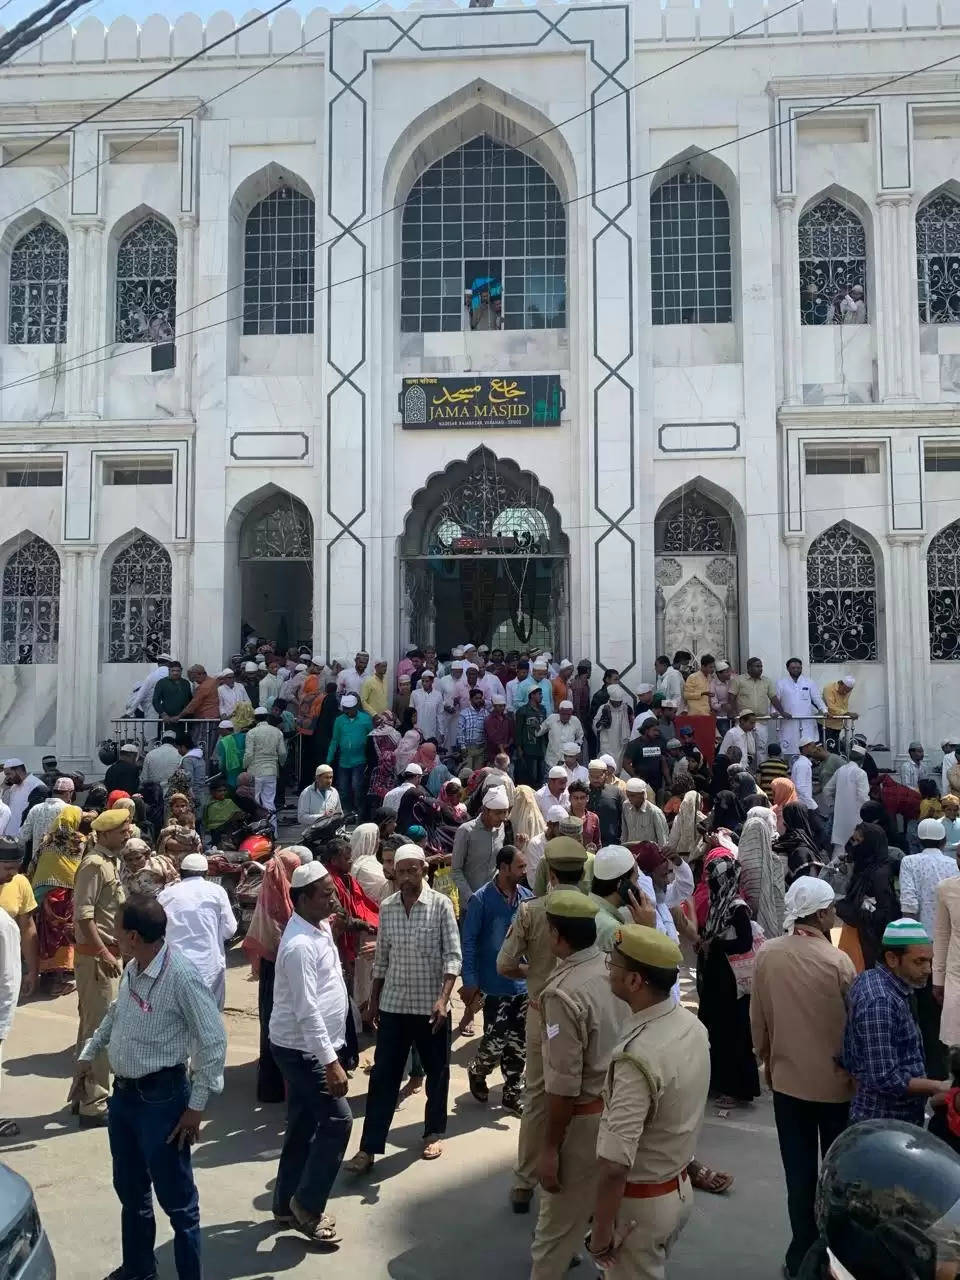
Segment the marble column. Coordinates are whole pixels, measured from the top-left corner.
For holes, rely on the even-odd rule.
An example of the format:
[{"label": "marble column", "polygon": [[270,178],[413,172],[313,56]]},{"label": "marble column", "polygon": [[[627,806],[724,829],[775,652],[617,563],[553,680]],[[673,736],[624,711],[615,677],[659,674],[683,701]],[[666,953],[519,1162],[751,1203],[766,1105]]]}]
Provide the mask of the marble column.
[{"label": "marble column", "polygon": [[930,710],[927,677],[929,662],[926,617],[926,574],[921,551],[922,533],[889,534],[889,572],[885,597],[887,613],[887,650],[884,655],[888,681],[888,703],[890,711],[891,751],[896,762],[905,759],[909,742],[929,724]]},{"label": "marble column", "polygon": [[198,221],[196,213],[182,213],[179,218],[177,305],[178,318],[175,322],[177,333],[177,360],[181,394],[180,416],[188,418],[193,416],[193,381],[196,340],[195,330],[198,326],[198,311],[193,309],[196,298],[196,232]]},{"label": "marble column", "polygon": [[188,648],[192,569],[192,546],[184,541],[173,544],[172,571],[171,624],[171,642],[173,654],[183,662],[186,670]]},{"label": "marble column", "polygon": [[75,233],[71,247],[70,272],[71,281],[70,298],[69,336],[64,400],[66,416],[73,418],[101,417],[105,345],[103,281],[102,261],[104,221],[97,217],[76,217],[70,220]]},{"label": "marble column", "polygon": [[795,213],[795,196],[786,194],[776,196],[779,227],[782,365],[783,389],[783,403],[802,404],[802,375],[800,341],[798,278],[799,251]]},{"label": "marble column", "polygon": [[874,256],[874,288],[876,295],[870,315],[877,330],[879,396],[882,401],[914,400],[918,397],[919,377],[919,334],[915,308],[907,302],[916,296],[912,253],[913,236],[909,193],[880,193],[877,197],[877,219]]},{"label": "marble column", "polygon": [[788,570],[788,623],[789,629],[786,639],[786,657],[795,656],[807,663],[808,646],[806,587],[806,559],[803,536],[799,534],[788,534],[783,537],[787,548]]},{"label": "marble column", "polygon": [[60,547],[61,575],[56,748],[61,764],[89,771],[95,753],[97,737],[98,665],[98,642],[103,623],[96,606],[101,597],[95,578],[95,548]]}]

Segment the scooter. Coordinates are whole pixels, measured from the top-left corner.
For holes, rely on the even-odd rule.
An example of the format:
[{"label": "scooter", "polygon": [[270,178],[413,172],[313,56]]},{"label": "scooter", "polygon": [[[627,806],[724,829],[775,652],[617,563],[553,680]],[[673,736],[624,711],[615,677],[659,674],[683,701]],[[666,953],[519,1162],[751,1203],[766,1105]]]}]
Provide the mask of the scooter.
[{"label": "scooter", "polygon": [[[238,936],[245,932],[253,913],[262,877],[263,864],[269,859],[275,849],[275,838],[270,820],[263,819],[249,824],[235,833],[233,839],[237,847],[233,849],[224,847],[211,849],[208,854],[208,877],[212,882],[220,884],[226,891],[231,907],[238,920]],[[241,903],[241,890],[244,886],[244,901]]]},{"label": "scooter", "polygon": [[322,846],[337,836],[346,836],[347,824],[355,821],[355,815],[338,814],[331,816],[320,817],[305,828],[301,835],[299,843],[311,851],[315,858],[319,859]]}]

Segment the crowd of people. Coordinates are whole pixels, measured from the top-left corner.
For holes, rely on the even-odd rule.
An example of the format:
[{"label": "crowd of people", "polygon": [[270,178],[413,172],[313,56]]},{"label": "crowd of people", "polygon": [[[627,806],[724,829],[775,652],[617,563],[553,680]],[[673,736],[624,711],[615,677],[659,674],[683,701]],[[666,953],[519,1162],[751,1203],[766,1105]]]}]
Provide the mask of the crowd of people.
[{"label": "crowd of people", "polygon": [[[478,1108],[491,1108],[491,1077],[500,1072],[499,1108],[520,1118],[517,1156],[507,1198],[515,1213],[536,1211],[530,1280],[559,1280],[583,1247],[614,1278],[665,1276],[667,1254],[693,1209],[692,1189],[722,1195],[735,1178],[696,1159],[697,1138],[709,1096],[723,1116],[772,1090],[792,1230],[783,1273],[797,1278],[818,1246],[815,1198],[820,1155],[850,1124],[878,1119],[929,1127],[955,1147],[960,1135],[960,971],[960,765],[952,742],[934,769],[917,741],[896,773],[880,769],[855,726],[851,676],[819,689],[793,658],[775,683],[752,658],[742,676],[709,655],[658,657],[654,681],[628,689],[613,669],[595,680],[592,664],[464,645],[442,663],[434,650],[410,649],[388,680],[388,664],[358,653],[351,667],[292,650],[282,657],[254,639],[216,678],[163,656],[126,708],[144,731],[103,750],[109,762],[103,784],[62,772],[51,756],[35,778],[17,758],[5,761],[0,815],[0,1031],[40,981],[78,993],[78,1066],[69,1099],[81,1126],[108,1124],[124,1221],[122,1262],[110,1280],[153,1274],[151,1186],[173,1225],[178,1276],[200,1277],[199,1208],[188,1155],[210,1095],[223,1088],[225,947],[238,928],[227,894],[209,878],[208,855],[255,818],[271,822],[275,833],[243,949],[259,987],[258,1100],[287,1105],[287,1130],[274,1193],[274,1219],[326,1249],[341,1243],[328,1201],[351,1140],[349,1082],[373,1042],[362,1134],[345,1170],[362,1178],[384,1151],[399,1098],[424,1093],[423,1159],[443,1155],[453,1038],[478,1035],[467,1082]],[[340,817],[320,844],[280,842],[287,788],[301,828]],[[695,1013],[679,999],[682,975],[695,981]],[[464,1012],[455,1024],[450,1005],[458,982]]]}]

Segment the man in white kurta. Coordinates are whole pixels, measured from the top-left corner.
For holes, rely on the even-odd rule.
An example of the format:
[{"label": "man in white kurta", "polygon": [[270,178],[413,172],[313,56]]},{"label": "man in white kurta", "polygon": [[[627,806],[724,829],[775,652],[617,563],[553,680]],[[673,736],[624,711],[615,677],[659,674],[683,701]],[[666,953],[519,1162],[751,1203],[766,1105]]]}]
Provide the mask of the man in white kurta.
[{"label": "man in white kurta", "polygon": [[869,799],[869,782],[861,763],[865,754],[862,748],[853,747],[851,760],[839,768],[824,787],[824,797],[834,798],[832,841],[834,854],[842,853],[852,833],[861,820],[860,809]]},{"label": "man in white kurta", "polygon": [[799,659],[791,658],[786,665],[788,674],[776,683],[775,700],[785,716],[789,717],[780,724],[779,737],[782,753],[788,760],[797,757],[802,739],[817,735],[816,721],[811,718],[815,711],[825,713],[826,707],[819,689],[814,682],[802,674],[802,664]]},{"label": "man in white kurta", "polygon": [[441,745],[448,751],[452,751],[455,746],[457,733],[459,714],[466,704],[461,704],[458,692],[458,686],[463,678],[463,659],[455,657],[450,666],[449,673],[439,677],[435,682],[435,688],[440,692],[443,702],[443,710],[441,718]]}]

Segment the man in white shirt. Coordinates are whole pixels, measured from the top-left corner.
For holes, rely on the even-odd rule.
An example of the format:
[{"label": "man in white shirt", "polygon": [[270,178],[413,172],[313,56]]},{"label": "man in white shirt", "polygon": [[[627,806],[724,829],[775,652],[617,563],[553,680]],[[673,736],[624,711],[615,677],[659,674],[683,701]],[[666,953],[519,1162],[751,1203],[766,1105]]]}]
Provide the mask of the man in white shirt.
[{"label": "man in white shirt", "polygon": [[851,749],[851,759],[843,765],[831,776],[823,790],[822,799],[828,804],[833,800],[833,819],[832,830],[833,852],[836,857],[842,855],[848,840],[861,820],[859,811],[869,799],[869,781],[862,765],[866,752],[862,747],[854,745]]},{"label": "man in white shirt", "polygon": [[932,769],[925,761],[923,744],[918,741],[914,741],[909,744],[908,751],[908,758],[901,763],[900,772],[900,780],[903,785],[917,790],[920,779],[930,778],[934,776]]},{"label": "man in white shirt", "polygon": [[169,664],[173,662],[173,657],[165,652],[157,656],[157,667],[145,677],[143,681],[132,690],[124,710],[124,717],[143,717],[152,707],[152,698],[154,689],[159,680],[165,678],[169,675]]},{"label": "man in white shirt", "polygon": [[234,671],[230,668],[224,668],[218,676],[218,695],[219,711],[221,719],[231,719],[237,706],[242,703],[251,703],[247,691],[242,684],[237,684]]},{"label": "man in white shirt", "polygon": [[386,793],[382,801],[381,807],[396,815],[399,810],[400,803],[405,793],[410,789],[421,785],[423,773],[422,766],[412,761],[405,770],[398,785]]},{"label": "man in white shirt", "polygon": [[735,746],[740,750],[742,762],[751,770],[756,769],[758,763],[757,752],[757,744],[755,732],[756,720],[754,713],[750,711],[743,711],[723,736],[720,747],[720,752],[726,754],[729,746]]},{"label": "man in white shirt", "polygon": [[342,700],[343,695],[347,693],[354,693],[359,700],[361,687],[366,677],[366,669],[369,663],[369,654],[363,651],[356,653],[353,668],[342,670],[337,678],[337,689],[338,699]]},{"label": "man in white shirt", "polygon": [[463,681],[463,659],[455,655],[449,666],[449,672],[436,680],[434,686],[441,695],[443,710],[441,718],[441,744],[449,753],[455,748],[459,714],[464,708],[458,695],[458,685]]},{"label": "man in white shirt", "polygon": [[665,655],[661,655],[655,660],[656,680],[656,692],[662,694],[662,700],[675,701],[678,707],[682,705],[685,680],[681,672],[671,664],[670,659]]},{"label": "man in white shirt", "polygon": [[950,794],[950,787],[948,777],[949,771],[956,765],[958,757],[955,744],[948,740],[941,743],[943,755],[941,766],[941,795]]},{"label": "man in white shirt", "polygon": [[332,816],[343,812],[339,795],[333,784],[333,768],[325,763],[316,767],[315,782],[301,792],[298,803],[298,821],[302,824],[306,824],[319,817]]},{"label": "man in white shirt", "polygon": [[28,772],[23,761],[18,758],[12,758],[5,761],[3,766],[4,784],[0,797],[9,808],[10,814],[4,834],[13,837],[19,836],[21,827],[31,791],[44,785],[41,780]]},{"label": "man in white shirt", "polygon": [[492,706],[492,700],[494,696],[505,697],[505,689],[498,676],[491,670],[478,665],[479,674],[477,684],[484,692],[485,706]]},{"label": "man in white shirt", "polygon": [[566,768],[562,765],[554,765],[548,772],[546,783],[534,794],[542,815],[546,821],[549,811],[555,806],[561,806],[569,813],[569,796],[567,792],[568,781]]},{"label": "man in white shirt", "polygon": [[209,863],[203,854],[193,853],[183,858],[180,867],[181,880],[164,888],[157,897],[167,916],[166,939],[168,944],[192,961],[222,1012],[225,1002],[225,972],[226,966],[224,944],[237,932],[237,923],[224,888],[205,879]]},{"label": "man in white shirt", "polygon": [[60,813],[72,800],[74,788],[70,779],[60,778],[54,784],[53,792],[49,798],[33,806],[24,816],[18,838],[25,850],[29,850],[35,857],[46,837],[52,829]]},{"label": "man in white shirt", "polygon": [[775,696],[771,701],[777,710],[787,717],[779,726],[779,739],[783,756],[789,760],[799,754],[801,741],[816,734],[816,723],[811,717],[814,711],[826,713],[826,705],[819,689],[810,679],[802,674],[802,661],[792,657],[786,664],[788,674],[777,682]]},{"label": "man in white shirt", "polygon": [[562,700],[559,705],[558,711],[547,716],[540,727],[539,734],[548,736],[545,751],[545,762],[548,767],[561,763],[564,752],[564,745],[574,741],[578,745],[583,742],[584,732],[581,722],[573,713],[573,703],[569,700]]},{"label": "man in white shirt", "polygon": [[[20,993],[22,972],[21,951],[21,936],[16,920],[5,910],[0,907],[0,1054],[11,1029]],[[12,1120],[0,1121],[0,1137],[7,1138],[19,1136],[19,1126]],[[13,863],[9,865],[11,876],[17,865]]]},{"label": "man in white shirt", "polygon": [[816,735],[802,737],[799,743],[799,754],[792,765],[790,775],[797,792],[797,800],[807,811],[807,818],[819,846],[825,849],[829,847],[829,831],[813,796],[812,759],[825,759],[825,753]]},{"label": "man in white shirt", "polygon": [[295,869],[290,883],[294,912],[284,930],[276,958],[273,1011],[269,1023],[270,1046],[287,1086],[287,1125],[274,1191],[273,1212],[276,1223],[291,1226],[318,1244],[330,1247],[340,1243],[334,1220],[323,1212],[344,1156],[352,1126],[352,1114],[346,1099],[349,1081],[336,1053],[345,1045],[349,1003],[340,960],[328,921],[338,902],[333,882],[322,862],[315,861]]},{"label": "man in white shirt", "polygon": [[567,787],[574,781],[581,781],[589,786],[589,775],[586,767],[580,763],[581,742],[566,741],[562,747],[562,763],[567,773]]},{"label": "man in white shirt", "polygon": [[444,706],[444,697],[435,686],[435,674],[428,669],[424,669],[417,686],[411,694],[410,704],[416,711],[417,717],[416,726],[422,734],[425,740],[433,740],[439,743]]}]

